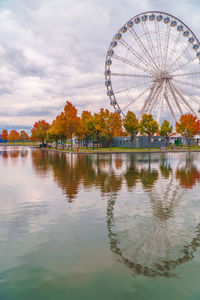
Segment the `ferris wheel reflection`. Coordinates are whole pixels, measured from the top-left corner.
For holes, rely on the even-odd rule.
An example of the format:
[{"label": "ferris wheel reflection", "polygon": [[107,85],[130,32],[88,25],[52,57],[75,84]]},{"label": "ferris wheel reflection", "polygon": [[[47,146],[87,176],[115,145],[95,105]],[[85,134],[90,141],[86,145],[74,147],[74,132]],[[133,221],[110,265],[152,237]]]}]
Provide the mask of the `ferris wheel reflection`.
[{"label": "ferris wheel reflection", "polygon": [[[176,168],[172,168],[169,161],[164,156],[159,163],[155,163],[150,156],[146,165],[138,163],[138,160],[130,159],[130,163],[124,175],[130,195],[123,202],[116,192],[108,194],[107,221],[108,234],[110,241],[110,247],[113,253],[120,257],[121,262],[131,269],[134,275],[143,275],[151,277],[161,276],[168,277],[172,277],[176,276],[175,268],[182,264],[192,260],[195,252],[200,244],[200,219],[196,213],[196,207],[190,203],[191,196],[193,199],[195,194],[191,191],[194,186],[200,182],[199,172],[193,161],[193,156],[189,153],[185,160],[180,159],[177,163]],[[192,178],[188,183],[188,177]]]}]

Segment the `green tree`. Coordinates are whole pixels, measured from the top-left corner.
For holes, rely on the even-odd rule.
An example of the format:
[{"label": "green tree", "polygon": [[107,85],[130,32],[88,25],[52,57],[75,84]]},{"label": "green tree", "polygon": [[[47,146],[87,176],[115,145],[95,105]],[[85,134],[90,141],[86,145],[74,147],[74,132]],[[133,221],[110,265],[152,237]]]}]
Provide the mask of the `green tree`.
[{"label": "green tree", "polygon": [[133,142],[136,135],[139,129],[139,122],[134,113],[130,111],[128,111],[125,117],[124,124],[123,122],[124,127],[126,130],[131,136],[131,147],[133,147]]},{"label": "green tree", "polygon": [[158,132],[159,127],[158,123],[154,120],[152,115],[150,114],[143,114],[142,118],[139,125],[139,129],[141,134],[144,135],[148,135],[148,148],[150,151],[150,139],[151,135],[153,135]]},{"label": "green tree", "polygon": [[161,125],[159,132],[159,135],[165,137],[166,139],[166,146],[168,146],[169,142],[169,138],[171,133],[172,133],[173,128],[172,125],[170,127],[170,123],[166,120],[164,120]]}]

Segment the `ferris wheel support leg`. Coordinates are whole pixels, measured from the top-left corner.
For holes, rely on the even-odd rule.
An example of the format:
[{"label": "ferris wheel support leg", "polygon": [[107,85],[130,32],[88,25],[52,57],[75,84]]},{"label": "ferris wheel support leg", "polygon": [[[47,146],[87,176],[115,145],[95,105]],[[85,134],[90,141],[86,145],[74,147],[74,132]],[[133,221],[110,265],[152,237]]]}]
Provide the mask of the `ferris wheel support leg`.
[{"label": "ferris wheel support leg", "polygon": [[175,121],[176,123],[177,121],[177,120],[174,112],[171,105],[168,97],[166,93],[166,91],[164,95],[164,96],[168,106]]},{"label": "ferris wheel support leg", "polygon": [[160,104],[157,116],[157,121],[158,125],[160,121],[160,117],[163,105],[163,101],[165,90],[166,84],[166,80],[164,80],[161,92],[161,97]]},{"label": "ferris wheel support leg", "polygon": [[162,83],[157,89],[150,105],[149,109],[148,110],[149,114],[151,114],[154,106],[162,89],[163,83]]},{"label": "ferris wheel support leg", "polygon": [[172,85],[177,94],[179,95],[182,100],[186,105],[198,119],[200,119],[198,115],[193,109],[189,103],[187,101],[181,92],[173,85]]},{"label": "ferris wheel support leg", "polygon": [[151,90],[149,96],[147,97],[143,106],[139,113],[139,120],[141,119],[143,114],[144,114],[146,107],[149,101],[150,101],[153,94],[156,89],[156,84],[155,82],[151,88]]},{"label": "ferris wheel support leg", "polygon": [[183,114],[182,108],[181,107],[179,103],[173,88],[172,89],[172,85],[169,83],[168,85],[172,94],[173,97],[178,108],[181,115]]}]

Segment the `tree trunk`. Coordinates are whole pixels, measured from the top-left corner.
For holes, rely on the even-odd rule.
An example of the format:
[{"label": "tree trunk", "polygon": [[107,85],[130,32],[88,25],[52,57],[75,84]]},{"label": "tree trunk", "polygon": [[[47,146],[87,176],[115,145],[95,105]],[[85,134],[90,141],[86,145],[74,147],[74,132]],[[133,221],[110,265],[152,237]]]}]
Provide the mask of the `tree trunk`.
[{"label": "tree trunk", "polygon": [[71,152],[72,150],[72,133],[70,133],[71,143]]},{"label": "tree trunk", "polygon": [[86,136],[86,149],[88,149],[88,138]]},{"label": "tree trunk", "polygon": [[112,138],[110,138],[110,150],[111,152],[112,144]]},{"label": "tree trunk", "polygon": [[133,144],[134,136],[133,132],[131,132],[131,148],[133,148]]},{"label": "tree trunk", "polygon": [[148,149],[150,152],[150,135],[148,135]]}]

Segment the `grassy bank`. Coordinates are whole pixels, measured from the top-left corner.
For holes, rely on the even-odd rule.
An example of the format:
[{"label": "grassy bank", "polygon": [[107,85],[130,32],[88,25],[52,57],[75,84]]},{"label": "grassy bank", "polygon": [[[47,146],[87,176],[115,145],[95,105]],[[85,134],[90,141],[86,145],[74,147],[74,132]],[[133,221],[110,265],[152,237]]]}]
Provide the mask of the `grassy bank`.
[{"label": "grassy bank", "polygon": [[44,148],[44,149],[52,151],[62,152],[71,153],[83,153],[81,154],[88,153],[95,153],[93,154],[100,153],[139,153],[144,152],[148,153],[150,152],[154,153],[173,152],[185,152],[189,151],[196,152],[200,152],[200,147],[193,147],[187,148],[189,147],[183,147],[172,149],[164,148],[166,149],[154,148],[150,148],[148,151],[148,148],[138,148],[120,147],[112,147],[110,151],[110,148],[94,148],[96,149],[90,148],[80,148],[77,152],[77,149],[73,149],[71,152],[71,149],[66,149]]}]

